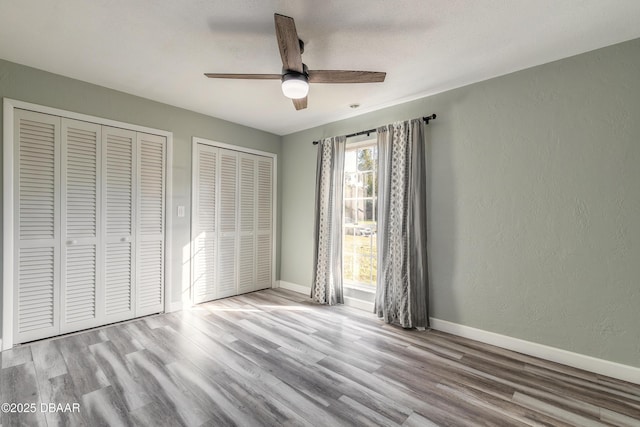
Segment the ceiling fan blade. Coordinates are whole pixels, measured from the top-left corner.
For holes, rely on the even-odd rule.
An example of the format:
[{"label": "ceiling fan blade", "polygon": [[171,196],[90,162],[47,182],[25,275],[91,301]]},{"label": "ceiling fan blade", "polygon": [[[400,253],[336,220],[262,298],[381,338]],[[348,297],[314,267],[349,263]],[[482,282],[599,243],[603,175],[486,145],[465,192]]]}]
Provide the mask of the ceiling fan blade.
[{"label": "ceiling fan blade", "polygon": [[205,76],[211,78],[237,79],[260,79],[258,80],[267,79],[277,79],[279,80],[283,77],[279,74],[243,74],[221,73],[205,73]]},{"label": "ceiling fan blade", "polygon": [[297,111],[298,110],[299,110],[307,108],[307,97],[303,97],[305,98],[296,99],[292,99],[294,105]]},{"label": "ceiling fan blade", "polygon": [[386,72],[356,71],[334,70],[310,70],[308,73],[310,83],[370,83],[383,82],[386,76]]},{"label": "ceiling fan blade", "polygon": [[275,13],[274,16],[277,40],[281,56],[284,69],[296,71],[302,73],[303,69],[299,37],[296,30],[295,23],[293,18]]}]

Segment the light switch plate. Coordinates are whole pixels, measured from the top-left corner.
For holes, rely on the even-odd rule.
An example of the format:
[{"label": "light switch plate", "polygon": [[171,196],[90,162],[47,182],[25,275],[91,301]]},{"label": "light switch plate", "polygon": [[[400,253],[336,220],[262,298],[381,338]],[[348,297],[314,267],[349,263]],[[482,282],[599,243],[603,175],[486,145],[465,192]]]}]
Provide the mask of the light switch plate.
[{"label": "light switch plate", "polygon": [[177,216],[180,217],[184,217],[185,215],[185,206],[178,206],[177,209]]}]

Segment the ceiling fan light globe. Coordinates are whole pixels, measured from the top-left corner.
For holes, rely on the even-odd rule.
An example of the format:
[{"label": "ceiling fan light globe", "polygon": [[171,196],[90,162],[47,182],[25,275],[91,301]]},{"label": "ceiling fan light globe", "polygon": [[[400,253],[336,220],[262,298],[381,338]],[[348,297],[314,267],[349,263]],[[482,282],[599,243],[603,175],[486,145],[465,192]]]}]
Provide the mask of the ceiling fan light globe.
[{"label": "ceiling fan light globe", "polygon": [[309,84],[302,74],[301,76],[292,76],[282,80],[282,92],[287,98],[296,99],[306,98],[309,90]]}]

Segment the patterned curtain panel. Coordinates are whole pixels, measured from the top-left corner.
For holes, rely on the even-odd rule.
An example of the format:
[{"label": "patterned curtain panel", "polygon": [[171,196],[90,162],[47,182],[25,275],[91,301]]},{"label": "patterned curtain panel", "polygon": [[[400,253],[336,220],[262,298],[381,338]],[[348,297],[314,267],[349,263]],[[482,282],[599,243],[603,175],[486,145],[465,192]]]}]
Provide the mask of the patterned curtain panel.
[{"label": "patterned curtain panel", "polygon": [[318,144],[318,157],[316,181],[316,207],[315,230],[314,271],[311,293],[312,300],[318,303],[331,305],[343,302],[342,279],[342,227],[343,205],[343,179],[346,137],[326,138]]},{"label": "patterned curtain panel", "polygon": [[378,269],[377,286],[374,312],[386,322],[398,324],[405,328],[417,328],[422,329],[428,327],[428,290],[426,218],[426,166],[424,132],[424,125],[421,118],[409,121],[395,123],[378,129],[378,159],[379,163],[378,176]]}]

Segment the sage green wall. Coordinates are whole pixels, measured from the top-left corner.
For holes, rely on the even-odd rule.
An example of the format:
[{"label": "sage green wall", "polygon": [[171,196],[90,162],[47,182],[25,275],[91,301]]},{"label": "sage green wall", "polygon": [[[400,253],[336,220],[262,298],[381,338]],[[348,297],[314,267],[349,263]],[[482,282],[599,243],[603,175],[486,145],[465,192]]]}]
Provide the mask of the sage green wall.
[{"label": "sage green wall", "polygon": [[[173,294],[170,299],[175,302],[182,300],[181,291],[183,279],[188,282],[189,263],[185,264],[190,238],[191,147],[193,136],[278,154],[278,176],[281,176],[281,137],[268,133],[197,113],[58,75],[0,60],[0,96],[41,105],[173,132],[172,225],[171,235],[172,245],[171,281]],[[187,210],[184,218],[177,217],[177,205],[183,205]],[[279,270],[279,244],[276,264]],[[281,212],[279,196],[277,213]],[[280,229],[279,216],[276,229]],[[2,124],[0,119],[0,136]],[[279,188],[278,195],[283,194]]]},{"label": "sage green wall", "polygon": [[436,318],[629,365],[640,367],[640,43],[638,39],[327,125],[283,137],[283,215],[281,280],[310,287],[312,272],[312,245],[316,150],[311,141],[323,137],[345,134],[435,112],[439,117],[428,126],[429,243],[431,315]]}]

